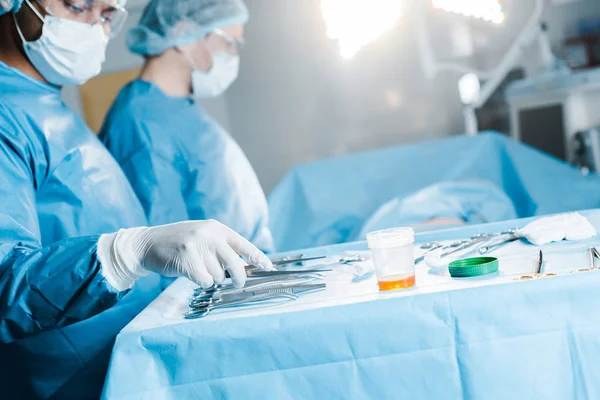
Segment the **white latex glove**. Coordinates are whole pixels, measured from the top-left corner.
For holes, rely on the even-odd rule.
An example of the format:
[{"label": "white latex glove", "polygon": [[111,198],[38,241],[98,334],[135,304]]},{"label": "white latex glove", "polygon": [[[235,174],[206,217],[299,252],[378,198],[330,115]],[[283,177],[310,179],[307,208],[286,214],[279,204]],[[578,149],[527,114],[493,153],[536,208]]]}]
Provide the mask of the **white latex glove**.
[{"label": "white latex glove", "polygon": [[[230,274],[235,287],[243,287],[246,280],[245,266],[249,264],[265,270],[273,269],[272,263],[264,254],[248,241],[227,227],[214,220],[205,221],[188,221],[154,227],[144,227],[121,230],[117,233],[101,235],[98,244],[98,256],[102,265],[102,273],[111,285],[118,290],[124,290],[132,286],[137,279],[152,272],[169,277],[184,276],[205,288],[211,286],[214,282],[221,283],[225,280],[224,266]],[[244,257],[248,262],[243,261],[240,256]]]},{"label": "white latex glove", "polygon": [[597,232],[587,218],[578,213],[572,213],[568,214],[563,214],[539,219],[516,231],[517,236],[526,239],[534,245],[541,245],[564,240],[584,240],[596,236]]}]

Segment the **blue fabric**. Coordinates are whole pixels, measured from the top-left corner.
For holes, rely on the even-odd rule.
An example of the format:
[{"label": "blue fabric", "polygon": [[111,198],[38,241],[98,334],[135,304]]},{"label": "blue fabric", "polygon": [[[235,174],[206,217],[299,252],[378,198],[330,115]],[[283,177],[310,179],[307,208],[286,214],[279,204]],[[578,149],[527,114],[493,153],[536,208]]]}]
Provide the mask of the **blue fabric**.
[{"label": "blue fabric", "polygon": [[466,180],[454,182],[445,182],[429,186],[407,197],[397,197],[384,204],[366,221],[359,235],[353,240],[364,240],[369,232],[395,227],[410,226],[417,232],[439,229],[445,223],[427,223],[433,220],[448,220],[455,224],[468,224],[497,222],[516,218],[516,213],[511,200],[500,190],[495,186],[487,181],[477,180]]},{"label": "blue fabric", "polygon": [[248,9],[242,0],[151,0],[146,7],[138,24],[128,32],[127,42],[129,49],[134,53],[145,55],[158,55],[164,53],[167,49],[186,45],[202,39],[214,29],[221,29],[240,24],[245,24],[249,18]]},{"label": "blue fabric", "polygon": [[298,166],[287,175],[268,198],[271,218],[271,230],[275,239],[275,247],[280,251],[346,242],[356,237],[367,219],[383,204],[396,197],[403,197],[436,183],[469,179],[486,180],[506,193],[514,205],[518,217],[522,217],[600,207],[600,177],[593,175],[584,177],[574,167],[500,134],[486,133],[474,137],[460,136],[447,139],[373,151]]},{"label": "blue fabric", "polygon": [[[551,400],[600,398],[600,381],[596,378],[600,352],[600,314],[595,310],[600,274],[592,272],[538,280],[367,301],[344,305],[250,317],[215,320],[198,320],[139,331],[125,331],[117,337],[103,398],[108,399],[183,399],[188,398],[267,399],[544,399]],[[483,232],[499,232],[508,228],[523,227],[529,220],[512,221],[417,235],[418,242],[466,237]],[[345,250],[366,249],[366,244],[361,242],[307,250],[306,255],[335,254]],[[593,214],[600,218],[600,210],[593,210]]]},{"label": "blue fabric", "polygon": [[2,2],[0,2],[0,15],[7,13],[15,13],[19,10],[23,3],[23,0],[5,0]]},{"label": "blue fabric", "polygon": [[150,224],[157,225],[187,220],[215,219],[235,230],[264,251],[273,251],[272,237],[268,225],[268,208],[264,193],[253,169],[243,152],[231,136],[206,114],[200,106],[191,99],[167,96],[156,85],[141,80],[137,80],[124,87],[110,110],[100,134],[101,139],[119,163],[132,185],[143,206]]},{"label": "blue fabric", "polygon": [[101,267],[96,255],[98,235],[123,228],[147,224],[143,210],[120,168],[101,143],[77,116],[61,102],[58,89],[41,83],[0,62],[0,198],[2,202],[0,210],[0,356],[4,367],[0,376],[0,386],[6,398],[47,398],[51,396],[82,398],[93,398],[99,395],[105,375],[111,347],[118,331],[158,293],[157,277],[150,277],[127,294],[113,307],[107,311],[120,297],[99,272]]}]

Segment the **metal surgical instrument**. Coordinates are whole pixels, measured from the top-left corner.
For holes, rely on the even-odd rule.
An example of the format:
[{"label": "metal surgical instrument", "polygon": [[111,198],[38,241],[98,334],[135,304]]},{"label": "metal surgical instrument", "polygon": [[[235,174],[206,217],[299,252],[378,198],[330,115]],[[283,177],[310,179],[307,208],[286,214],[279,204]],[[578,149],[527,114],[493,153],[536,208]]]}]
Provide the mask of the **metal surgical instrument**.
[{"label": "metal surgical instrument", "polygon": [[265,293],[265,294],[254,296],[253,298],[229,302],[225,302],[218,304],[205,305],[193,308],[191,311],[185,314],[185,319],[195,319],[207,316],[211,310],[221,308],[235,308],[267,301],[279,299],[282,300],[295,300],[299,296],[292,293]]},{"label": "metal surgical instrument", "polygon": [[255,288],[271,284],[286,284],[291,285],[296,284],[307,283],[320,280],[322,279],[322,275],[311,274],[307,275],[301,275],[297,276],[295,275],[260,278],[249,280],[244,288],[235,288],[232,284],[220,285],[214,285],[208,288],[203,288],[199,287],[194,290],[194,297],[202,297],[208,295],[212,295],[216,293],[225,293],[242,291],[255,289]]},{"label": "metal surgical instrument", "polygon": [[296,258],[285,258],[278,260],[273,260],[272,263],[275,266],[280,266],[288,264],[300,263],[304,262],[309,261],[324,259],[327,257],[325,256],[321,256],[305,258],[302,256],[300,256]]},{"label": "metal surgical instrument", "polygon": [[[259,270],[252,266],[247,266],[246,271],[247,277],[267,277],[276,276],[295,275],[299,275],[315,273],[329,272],[333,270],[330,269],[316,268],[304,270],[287,270],[281,271],[275,270],[271,271]],[[227,278],[231,277],[228,271],[226,271],[226,276]]]},{"label": "metal surgical instrument", "polygon": [[443,249],[444,250],[457,247],[465,244],[469,241],[463,240],[444,245],[440,243],[427,243],[421,246],[421,248],[427,250],[424,254],[419,257],[415,258],[415,264],[422,262],[425,258],[427,254],[439,249]]},{"label": "metal surgical instrument", "polygon": [[491,245],[480,247],[478,251],[479,251],[480,254],[485,254],[492,250],[496,248],[515,241],[521,239],[515,236],[511,237],[507,238],[497,243],[495,243]]},{"label": "metal surgical instrument", "polygon": [[194,299],[190,304],[190,308],[195,308],[214,304],[218,304],[236,302],[242,300],[251,300],[257,296],[271,293],[284,293],[299,294],[323,290],[327,288],[325,283],[320,284],[283,286],[263,287],[253,290],[234,293],[221,293],[211,297]]}]

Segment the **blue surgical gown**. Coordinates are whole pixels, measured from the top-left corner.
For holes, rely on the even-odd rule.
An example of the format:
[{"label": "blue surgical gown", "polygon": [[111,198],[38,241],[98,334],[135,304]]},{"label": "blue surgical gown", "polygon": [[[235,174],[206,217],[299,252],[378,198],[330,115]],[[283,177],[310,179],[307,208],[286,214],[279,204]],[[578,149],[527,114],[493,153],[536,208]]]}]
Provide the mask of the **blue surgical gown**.
[{"label": "blue surgical gown", "polygon": [[274,218],[271,228],[276,240],[275,245],[279,252],[346,242],[355,239],[368,218],[380,207],[394,198],[408,196],[432,184],[465,180],[486,180],[506,194],[513,204],[518,218],[596,208],[600,208],[600,175],[583,176],[575,167],[501,134],[493,133],[482,133],[473,137],[463,135],[442,139],[368,151],[296,166],[271,193],[269,200],[270,215]]},{"label": "blue surgical gown", "polygon": [[101,266],[96,253],[98,235],[115,231],[122,228],[145,225],[146,219],[140,204],[118,165],[102,144],[76,115],[61,102],[59,89],[35,80],[0,62],[0,255],[0,357],[2,365],[0,384],[1,398],[96,398],[100,395],[113,343],[118,332],[158,294],[157,277],[149,277],[124,296],[109,285],[101,273]]},{"label": "blue surgical gown", "polygon": [[266,198],[254,171],[243,152],[233,138],[191,98],[167,96],[157,85],[140,80],[135,80],[124,87],[109,112],[99,136],[120,165],[128,178],[143,206],[150,224],[157,225],[186,220],[215,219],[228,226],[252,242],[262,250],[268,252],[273,250],[273,240],[268,225],[268,208]]}]

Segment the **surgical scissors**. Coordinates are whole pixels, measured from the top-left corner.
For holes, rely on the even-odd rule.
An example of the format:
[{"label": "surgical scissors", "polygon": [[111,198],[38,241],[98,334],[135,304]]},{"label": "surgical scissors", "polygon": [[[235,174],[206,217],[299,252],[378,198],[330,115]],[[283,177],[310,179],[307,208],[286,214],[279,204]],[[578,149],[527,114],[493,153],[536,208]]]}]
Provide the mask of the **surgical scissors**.
[{"label": "surgical scissors", "polygon": [[229,293],[219,293],[209,297],[203,298],[194,298],[190,304],[190,308],[195,308],[215,304],[227,303],[239,300],[249,299],[250,300],[259,295],[262,295],[268,293],[285,293],[300,294],[324,290],[328,286],[324,283],[319,284],[301,285],[268,285],[245,291]]},{"label": "surgical scissors", "polygon": [[294,275],[259,278],[253,279],[247,282],[246,286],[243,288],[235,288],[232,284],[220,285],[214,285],[208,288],[197,287],[194,291],[193,298],[200,297],[205,297],[208,295],[213,295],[217,293],[228,293],[252,290],[256,288],[271,284],[285,284],[289,285],[307,283],[322,280],[323,275],[309,274],[307,275]]},{"label": "surgical scissors", "polygon": [[285,258],[277,260],[273,260],[272,263],[275,266],[280,266],[288,264],[300,263],[304,262],[309,261],[324,259],[327,257],[325,256],[321,256],[305,258],[302,256],[300,256],[296,258]]},{"label": "surgical scissors", "polygon": [[252,297],[253,298],[207,305],[202,305],[194,308],[185,314],[185,319],[196,319],[206,317],[213,309],[226,308],[234,308],[246,306],[277,299],[286,300],[296,300],[299,296],[292,293],[286,293],[276,292],[274,293],[266,293]]},{"label": "surgical scissors", "polygon": [[[246,266],[246,273],[248,278],[257,277],[285,276],[288,275],[301,275],[305,274],[329,272],[332,271],[331,269],[315,268],[303,270],[288,270],[280,271],[276,270],[270,271],[266,271],[257,269],[253,266]],[[225,274],[227,278],[231,277],[227,270]]]},{"label": "surgical scissors", "polygon": [[516,229],[511,229],[498,233],[485,233],[474,235],[471,239],[466,241],[466,243],[454,249],[447,251],[439,257],[442,258],[460,251],[466,250],[479,243],[484,242],[492,238],[500,236],[509,234],[514,235]]},{"label": "surgical scissors", "polygon": [[485,254],[492,250],[496,248],[515,241],[519,240],[521,239],[515,236],[511,236],[497,243],[491,244],[493,245],[484,246],[480,247],[478,251],[479,251],[480,254]]}]

